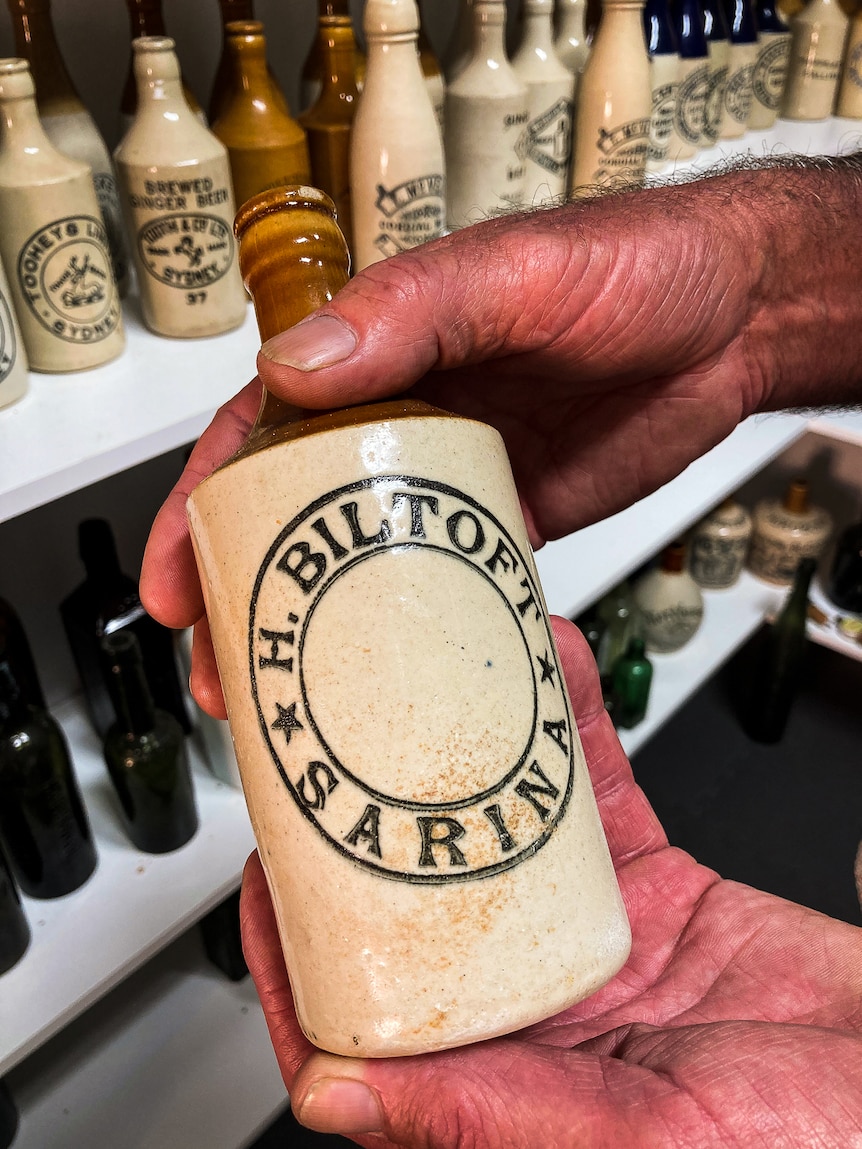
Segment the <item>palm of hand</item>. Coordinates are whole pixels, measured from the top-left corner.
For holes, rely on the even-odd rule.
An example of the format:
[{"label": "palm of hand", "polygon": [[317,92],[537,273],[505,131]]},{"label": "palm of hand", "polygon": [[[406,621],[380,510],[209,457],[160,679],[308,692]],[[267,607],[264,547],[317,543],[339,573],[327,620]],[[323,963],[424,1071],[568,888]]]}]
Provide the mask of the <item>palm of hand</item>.
[{"label": "palm of hand", "polygon": [[[632,925],[634,946],[626,968],[598,994],[560,1015],[515,1035],[425,1057],[359,1062],[351,1069],[376,1091],[385,1114],[384,1133],[358,1137],[362,1144],[517,1149],[527,1145],[640,1146],[764,1145],[770,1148],[862,1145],[862,930],[718,877],[669,844],[639,788],[603,709],[592,659],[572,627],[557,625],[557,637],[596,793]],[[316,1052],[299,1031],[260,866],[249,865],[244,892],[244,929],[247,951],[286,1082],[298,1106],[316,1079],[332,1075],[333,1057]]]}]

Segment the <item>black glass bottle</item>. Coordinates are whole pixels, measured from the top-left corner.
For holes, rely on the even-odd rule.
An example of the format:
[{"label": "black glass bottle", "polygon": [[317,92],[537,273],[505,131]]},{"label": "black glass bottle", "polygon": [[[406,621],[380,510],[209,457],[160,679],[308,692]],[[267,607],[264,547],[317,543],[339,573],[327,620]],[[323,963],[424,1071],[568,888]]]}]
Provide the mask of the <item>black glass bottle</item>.
[{"label": "black glass bottle", "polygon": [[838,541],[828,581],[828,596],[833,603],[841,609],[856,613],[862,614],[862,522],[844,530]]},{"label": "black glass bottle", "polygon": [[753,642],[749,668],[747,697],[744,701],[744,728],[752,740],[763,743],[775,743],[781,740],[798,687],[807,643],[806,626],[809,588],[816,566],[815,560],[808,558],[799,563],[790,595],[775,622],[760,631]]},{"label": "black glass bottle", "polygon": [[0,1149],[8,1149],[13,1143],[18,1130],[19,1118],[17,1108],[5,1082],[0,1079]]},{"label": "black glass bottle", "polygon": [[41,685],[27,638],[21,622],[9,603],[0,598],[0,658],[8,659],[26,700],[36,706],[45,706]]},{"label": "black glass bottle", "polygon": [[650,56],[678,53],[678,45],[677,38],[670,12],[668,0],[646,0],[642,16],[647,49]]},{"label": "black glass bottle", "polygon": [[730,57],[730,32],[726,18],[722,0],[701,0],[704,34],[707,44],[711,69],[709,89],[706,102],[705,129],[708,144],[713,145],[719,137],[722,118]]},{"label": "black glass bottle", "polygon": [[[14,966],[27,950],[31,936],[29,927],[9,865],[2,848],[0,848],[0,976]],[[0,1147],[4,1143],[0,1136]]]},{"label": "black glass bottle", "polygon": [[157,854],[172,851],[184,845],[196,832],[198,821],[187,754],[182,730],[173,715],[155,707],[144,671],[140,647],[135,633],[125,628],[107,635],[102,640],[105,673],[116,717],[105,738],[104,753],[108,770],[119,800],[123,822],[129,838],[141,851]]},{"label": "black glass bottle", "polygon": [[191,729],[178,676],[171,631],[161,626],[147,614],[139,598],[137,581],[121,571],[111,527],[104,519],[87,519],[79,525],[79,552],[86,571],[86,580],[60,603],[61,616],[83,686],[93,724],[102,739],[115,718],[102,669],[101,642],[102,636],[129,628],[139,640],[148,681],[157,706],[172,713],[187,734]]},{"label": "black glass bottle", "polygon": [[37,898],[56,898],[77,889],[95,869],[97,858],[85,809],[73,771],[66,741],[58,724],[46,710],[27,703],[8,661],[0,661],[0,836],[7,851],[14,876],[24,893]]},{"label": "black glass bottle", "polygon": [[616,704],[613,712],[614,724],[624,729],[630,729],[638,725],[645,717],[653,678],[653,668],[645,653],[645,643],[643,638],[633,637],[629,641],[625,654],[615,665],[612,680],[614,697]]},{"label": "black glass bottle", "polygon": [[240,923],[240,892],[236,891],[206,915],[199,923],[205,950],[210,961],[232,981],[239,981],[246,977],[249,971],[243,954]]},{"label": "black glass bottle", "polygon": [[675,124],[678,133],[689,149],[695,149],[708,145],[706,122],[707,108],[712,74],[707,43],[704,32],[704,19],[700,0],[675,0],[673,11],[681,61]]}]

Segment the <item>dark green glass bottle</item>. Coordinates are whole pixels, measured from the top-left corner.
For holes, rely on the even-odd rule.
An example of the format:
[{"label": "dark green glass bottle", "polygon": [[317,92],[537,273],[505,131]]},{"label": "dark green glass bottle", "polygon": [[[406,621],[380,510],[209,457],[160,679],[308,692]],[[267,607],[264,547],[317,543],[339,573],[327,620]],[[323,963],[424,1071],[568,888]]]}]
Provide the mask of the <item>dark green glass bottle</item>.
[{"label": "dark green glass bottle", "polygon": [[108,688],[116,714],[116,721],[109,729],[104,742],[104,755],[111,779],[119,799],[125,830],[132,841],[141,851],[157,854],[172,851],[184,845],[195,833],[198,823],[191,777],[182,729],[172,714],[155,707],[144,671],[140,647],[136,635],[127,629],[104,636],[102,643]]},{"label": "dark green glass bottle", "polygon": [[236,891],[206,915],[199,923],[205,950],[210,961],[232,981],[239,981],[245,978],[249,972],[244,956],[242,946],[239,908],[240,904],[240,891]]},{"label": "dark green glass bottle", "polygon": [[86,580],[61,602],[60,612],[96,731],[103,739],[115,718],[102,669],[101,640],[104,635],[127,628],[134,632],[139,641],[149,684],[157,706],[172,713],[187,734],[191,728],[177,671],[172,632],[159,624],[147,614],[139,598],[137,581],[121,570],[113,534],[109,523],[102,519],[88,519],[80,523],[78,531],[79,552],[86,571]]},{"label": "dark green glass bottle", "polygon": [[18,1130],[19,1120],[17,1108],[5,1082],[0,1079],[0,1149],[7,1149],[12,1145]]},{"label": "dark green glass bottle", "polygon": [[783,735],[792,704],[797,692],[807,643],[806,626],[809,588],[817,564],[812,557],[799,563],[788,599],[774,623],[763,628],[756,637],[751,658],[748,696],[744,724],[747,733],[752,740],[763,743],[777,743]]},{"label": "dark green glass bottle", "polygon": [[[31,936],[29,927],[8,862],[2,849],[0,849],[0,976],[14,966],[27,950]],[[4,1144],[0,1136],[0,1145]]]},{"label": "dark green glass bottle", "polygon": [[841,535],[837,544],[828,582],[828,597],[838,608],[862,615],[862,522],[846,529]]},{"label": "dark green glass bottle", "polygon": [[21,622],[9,603],[0,597],[0,659],[8,659],[24,696],[29,703],[43,708],[45,704],[41,685],[27,638]]},{"label": "dark green glass bottle", "polygon": [[95,870],[97,856],[85,810],[73,771],[67,745],[60,727],[48,712],[27,702],[8,660],[0,662],[0,836],[7,851],[14,876],[24,893],[37,898],[56,898],[77,889]]},{"label": "dark green glass bottle", "polygon": [[645,643],[643,638],[633,636],[629,641],[625,654],[615,665],[612,678],[614,696],[616,703],[613,714],[615,724],[624,729],[631,729],[640,723],[645,717],[652,683],[653,671],[652,665],[645,655]]}]

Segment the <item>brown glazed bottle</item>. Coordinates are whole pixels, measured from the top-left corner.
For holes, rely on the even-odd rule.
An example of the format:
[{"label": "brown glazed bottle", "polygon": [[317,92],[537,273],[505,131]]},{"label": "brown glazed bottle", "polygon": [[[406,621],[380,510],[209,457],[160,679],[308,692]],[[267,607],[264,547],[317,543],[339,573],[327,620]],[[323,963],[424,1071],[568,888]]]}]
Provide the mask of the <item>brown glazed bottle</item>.
[{"label": "brown glazed bottle", "polygon": [[304,131],[288,112],[283,95],[267,70],[265,41],[262,24],[257,21],[236,21],[226,25],[226,46],[233,77],[230,94],[212,130],[227,148],[237,206],[261,191],[282,185],[310,183],[311,177],[307,142]]},{"label": "brown glazed bottle", "polygon": [[[323,82],[323,61],[319,38],[315,36],[303,66],[300,82],[300,107],[303,112],[311,108],[319,97]],[[350,20],[350,11],[349,0],[318,0],[318,23],[325,18],[339,17]],[[360,92],[364,82],[366,67],[366,57],[354,40],[354,77],[357,88]]]},{"label": "brown glazed bottle", "polygon": [[350,193],[350,133],[359,95],[355,79],[355,37],[349,16],[320,16],[318,31],[318,46],[322,62],[322,88],[316,103],[298,118],[307,135],[310,158],[312,183],[329,195],[335,205],[338,224],[352,251],[352,219]]},{"label": "brown glazed bottle", "polygon": [[[193,491],[187,509],[243,784],[274,902],[299,1017],[310,1041],[337,1054],[383,1056],[450,1047],[514,1030],[557,1012],[594,991],[620,969],[629,949],[629,932],[567,697],[504,445],[496,430],[407,399],[320,414],[303,413],[267,395],[245,447]],[[245,203],[236,220],[242,270],[264,340],[295,323],[332,297],[347,282],[348,256],[329,198],[315,188],[279,188]]]},{"label": "brown glazed bottle", "polygon": [[[146,36],[165,37],[166,31],[162,8],[162,0],[126,0],[130,22],[130,40]],[[126,133],[134,118],[137,110],[138,95],[133,63],[133,54],[130,54],[129,64],[120,104],[121,133]],[[183,81],[183,93],[187,103],[195,115],[205,124],[206,117],[196,98]]]},{"label": "brown glazed bottle", "polygon": [[42,125],[49,139],[60,152],[89,164],[109,244],[114,276],[121,295],[126,293],[129,275],[128,256],[116,179],[108,149],[92,117],[78,95],[59,49],[51,17],[50,0],[6,0],[12,19],[17,54],[29,61]]},{"label": "brown glazed bottle", "polygon": [[[219,0],[223,31],[222,48],[210,96],[209,111],[209,122],[215,124],[233,93],[237,74],[232,67],[227,42],[226,27],[228,23],[238,21],[254,21],[254,16],[252,0]],[[268,72],[276,88],[278,98],[281,102],[284,110],[289,115],[289,107],[271,69],[267,66]]]}]

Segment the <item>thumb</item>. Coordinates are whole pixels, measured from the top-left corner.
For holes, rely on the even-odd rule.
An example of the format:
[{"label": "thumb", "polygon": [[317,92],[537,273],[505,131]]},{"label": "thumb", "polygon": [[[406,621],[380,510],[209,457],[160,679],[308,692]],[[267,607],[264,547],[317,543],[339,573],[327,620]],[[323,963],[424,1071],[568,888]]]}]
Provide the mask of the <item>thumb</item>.
[{"label": "thumb", "polygon": [[[570,295],[575,284],[584,286],[581,271],[587,261],[584,245],[576,245],[571,229],[562,226],[567,207],[537,214],[490,220],[366,268],[352,280],[328,304],[292,328],[263,344],[257,370],[267,389],[297,405],[314,408],[338,407],[404,392],[431,369],[458,367],[492,358],[536,350],[567,336],[578,314]],[[582,299],[590,299],[591,291],[587,284]]]}]

